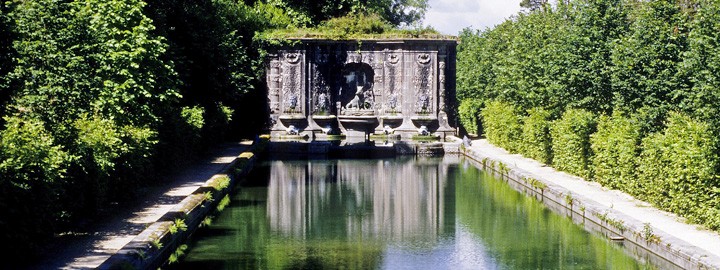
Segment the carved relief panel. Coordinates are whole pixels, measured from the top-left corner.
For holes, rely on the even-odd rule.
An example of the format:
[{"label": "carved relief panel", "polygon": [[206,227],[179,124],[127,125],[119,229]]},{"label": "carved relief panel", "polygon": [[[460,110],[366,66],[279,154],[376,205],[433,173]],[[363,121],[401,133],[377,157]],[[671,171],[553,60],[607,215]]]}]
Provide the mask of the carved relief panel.
[{"label": "carved relief panel", "polygon": [[434,75],[432,61],[433,63],[432,55],[428,53],[420,53],[416,55],[416,64],[413,79],[413,85],[416,99],[414,105],[414,112],[418,114],[431,114],[435,112],[434,108],[433,81]]},{"label": "carved relief panel", "polygon": [[303,95],[302,62],[303,55],[299,52],[293,52],[290,51],[282,53],[281,57],[282,65],[282,71],[281,78],[282,86],[281,91],[283,99],[281,102],[282,112],[288,114],[300,114],[304,113],[303,107],[304,99]]},{"label": "carved relief panel", "polygon": [[386,54],[385,67],[385,81],[386,83],[384,109],[385,113],[393,114],[402,112],[402,102],[403,98],[401,89],[402,83],[402,70],[401,66],[402,58],[402,53],[398,51],[391,51]]}]

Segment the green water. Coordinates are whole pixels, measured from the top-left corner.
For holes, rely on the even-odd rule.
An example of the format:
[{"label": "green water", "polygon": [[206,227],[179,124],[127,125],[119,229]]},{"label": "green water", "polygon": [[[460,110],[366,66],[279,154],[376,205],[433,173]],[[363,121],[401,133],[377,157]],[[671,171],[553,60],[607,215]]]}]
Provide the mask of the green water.
[{"label": "green water", "polygon": [[567,219],[551,212],[540,203],[513,190],[504,182],[497,180],[458,158],[447,157],[443,159],[413,158],[370,160],[270,161],[257,165],[245,186],[238,187],[228,207],[216,218],[211,226],[199,230],[181,262],[171,265],[174,269],[653,269],[653,266],[639,263],[620,246],[587,232]]}]

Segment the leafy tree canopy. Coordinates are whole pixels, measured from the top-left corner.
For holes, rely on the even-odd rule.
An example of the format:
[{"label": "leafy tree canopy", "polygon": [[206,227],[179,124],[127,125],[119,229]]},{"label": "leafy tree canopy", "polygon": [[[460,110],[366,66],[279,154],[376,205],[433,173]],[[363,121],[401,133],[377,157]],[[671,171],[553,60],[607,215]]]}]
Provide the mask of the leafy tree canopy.
[{"label": "leafy tree canopy", "polygon": [[292,17],[301,18],[295,22],[295,26],[304,27],[317,25],[332,18],[341,17],[350,14],[377,14],[386,21],[393,26],[409,26],[419,23],[424,17],[428,4],[428,0],[320,0],[316,1],[294,0],[269,0],[265,1],[257,1],[277,7],[287,9],[287,14]]}]

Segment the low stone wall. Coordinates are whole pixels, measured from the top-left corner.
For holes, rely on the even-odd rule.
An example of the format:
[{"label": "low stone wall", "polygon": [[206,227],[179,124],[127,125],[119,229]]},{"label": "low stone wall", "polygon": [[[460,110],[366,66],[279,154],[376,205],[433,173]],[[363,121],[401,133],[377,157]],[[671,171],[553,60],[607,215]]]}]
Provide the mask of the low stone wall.
[{"label": "low stone wall", "polygon": [[130,242],[102,264],[98,269],[157,269],[167,262],[170,257],[181,248],[190,236],[201,224],[206,217],[216,208],[218,204],[233,188],[236,182],[251,170],[256,160],[256,153],[262,152],[267,139],[259,139],[254,142],[251,151],[242,153],[223,169],[221,173],[214,175],[192,194],[184,199],[158,221],[150,225]]},{"label": "low stone wall", "polygon": [[376,142],[366,142],[350,144],[339,141],[311,141],[307,142],[287,141],[270,141],[268,147],[268,153],[275,157],[301,157],[308,156],[320,158],[350,158],[355,157],[388,158],[403,155],[436,156],[453,153],[459,153],[461,144],[459,140],[448,139],[444,142],[439,142],[395,141],[390,143]]},{"label": "low stone wall", "polygon": [[701,249],[671,235],[658,231],[653,231],[651,226],[616,210],[602,205],[592,199],[571,193],[568,189],[554,184],[548,177],[531,173],[513,164],[505,164],[498,158],[476,150],[472,148],[461,147],[462,153],[471,159],[475,166],[486,171],[507,182],[513,188],[540,201],[553,211],[572,219],[574,223],[584,226],[589,231],[598,232],[611,240],[621,242],[632,254],[646,254],[645,258],[662,269],[720,269],[720,260],[715,257],[709,256]]}]

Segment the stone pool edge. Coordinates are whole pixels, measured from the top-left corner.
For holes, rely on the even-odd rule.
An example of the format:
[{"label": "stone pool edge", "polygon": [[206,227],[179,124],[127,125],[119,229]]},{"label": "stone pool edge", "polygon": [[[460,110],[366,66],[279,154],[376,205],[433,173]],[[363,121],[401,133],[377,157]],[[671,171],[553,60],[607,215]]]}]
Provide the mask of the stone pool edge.
[{"label": "stone pool edge", "polygon": [[170,257],[179,249],[200,226],[204,219],[215,210],[221,199],[231,192],[238,180],[247,175],[254,165],[258,154],[264,151],[268,141],[267,136],[262,136],[254,141],[249,151],[243,152],[235,158],[218,173],[206,180],[204,184],[187,197],[177,204],[157,221],[151,224],[137,236],[100,265],[97,269],[157,269],[166,263]]},{"label": "stone pool edge", "polygon": [[[574,223],[584,226],[588,230],[595,231],[614,241],[622,241],[632,248],[641,249],[646,252],[654,254],[681,268],[688,269],[720,269],[720,258],[704,249],[693,245],[679,238],[659,230],[655,231],[646,229],[648,225],[611,207],[606,206],[593,199],[577,194],[573,194],[568,188],[558,185],[551,179],[553,175],[542,175],[531,172],[503,159],[491,151],[484,151],[479,147],[461,147],[461,154],[469,158],[475,166],[488,172],[507,182],[514,189],[538,200],[557,213],[571,218]],[[495,147],[483,140],[473,142],[473,144],[483,143],[490,147]],[[563,173],[554,171],[558,178]]]}]

